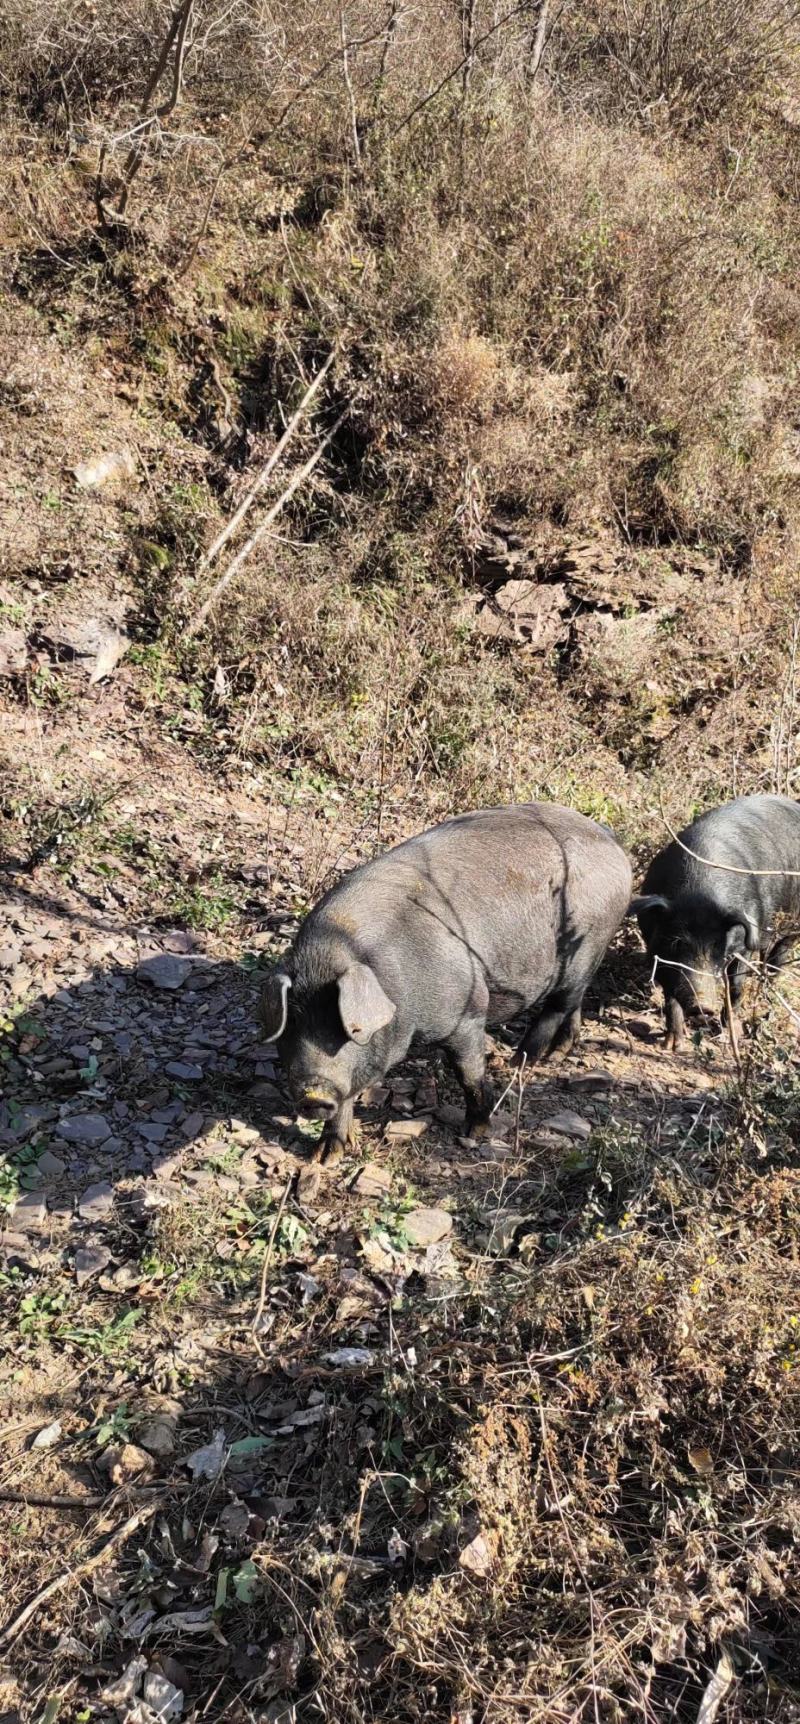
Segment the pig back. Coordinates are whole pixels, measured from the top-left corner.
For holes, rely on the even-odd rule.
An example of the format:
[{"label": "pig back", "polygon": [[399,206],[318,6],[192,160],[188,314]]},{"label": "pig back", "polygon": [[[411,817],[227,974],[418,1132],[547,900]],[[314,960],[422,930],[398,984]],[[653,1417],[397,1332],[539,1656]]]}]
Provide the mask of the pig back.
[{"label": "pig back", "polygon": [[[744,909],[758,927],[765,928],[777,915],[800,913],[800,879],[793,877],[800,872],[800,805],[784,796],[758,795],[739,798],[700,816],[651,862],[642,891],[662,893],[672,900],[685,896],[709,899],[720,913],[732,921]],[[718,865],[708,868],[701,858]]]},{"label": "pig back", "polygon": [[609,832],[573,811],[549,804],[528,804],[464,814],[410,840],[347,876],[311,914],[317,932],[372,966],[411,1034],[438,1040],[470,1009],[488,1013],[490,1021],[500,1022],[556,990],[582,992],[628,907],[632,875],[625,855]]}]

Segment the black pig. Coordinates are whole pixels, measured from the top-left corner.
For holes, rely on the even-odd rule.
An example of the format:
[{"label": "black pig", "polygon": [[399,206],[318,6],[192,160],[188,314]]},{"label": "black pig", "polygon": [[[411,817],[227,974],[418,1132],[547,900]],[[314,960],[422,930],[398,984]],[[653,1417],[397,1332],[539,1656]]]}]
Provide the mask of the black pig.
[{"label": "black pig", "polygon": [[282,1056],[293,1097],[302,1113],[327,1120],[326,1146],[339,1150],[352,1140],[354,1097],[403,1059],[412,1045],[440,1045],[450,1058],[467,1097],[467,1131],[487,1125],[493,1097],[485,1075],[485,1029],[530,1009],[530,1021],[519,1050],[533,1063],[578,1037],[583,994],[628,906],[631,877],[629,862],[611,834],[580,814],[555,805],[532,803],[464,814],[406,842],[345,876],[307,916],[283,965],[270,976],[262,995],[261,1018],[267,1039],[282,1039]]},{"label": "black pig", "polygon": [[[787,959],[796,937],[785,929],[778,939],[778,920],[800,916],[800,879],[790,876],[800,870],[800,805],[783,796],[744,796],[699,817],[653,859],[646,873],[641,895],[632,902],[650,958],[656,962],[657,976],[664,993],[668,1048],[678,1049],[684,1036],[686,1010],[719,1011],[721,988],[727,978],[732,1005],[739,1000],[748,970],[747,959],[768,958],[771,965],[779,965]],[[687,849],[716,864],[723,863],[740,872],[721,870],[687,854]]]}]

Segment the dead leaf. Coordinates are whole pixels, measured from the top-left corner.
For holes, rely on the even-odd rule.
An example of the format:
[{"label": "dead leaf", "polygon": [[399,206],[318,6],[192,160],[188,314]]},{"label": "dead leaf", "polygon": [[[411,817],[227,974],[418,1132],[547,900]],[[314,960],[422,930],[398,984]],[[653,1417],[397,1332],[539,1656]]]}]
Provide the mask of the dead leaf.
[{"label": "dead leaf", "polygon": [[98,1464],[99,1470],[107,1473],[112,1483],[118,1486],[133,1478],[147,1478],[153,1475],[154,1463],[151,1455],[137,1445],[126,1443],[121,1445],[111,1445],[105,1449]]},{"label": "dead leaf", "polygon": [[375,1360],[375,1354],[372,1349],[357,1347],[341,1347],[323,1355],[323,1363],[334,1367],[351,1368],[365,1367],[373,1364]]},{"label": "dead leaf", "polygon": [[131,1659],[120,1676],[101,1690],[98,1698],[103,1704],[119,1710],[126,1708],[133,1700],[148,1665],[147,1659],[140,1654]]},{"label": "dead leaf", "polygon": [[459,1567],[479,1579],[487,1579],[492,1570],[496,1553],[494,1546],[495,1542],[491,1536],[479,1532],[461,1552],[459,1556]]},{"label": "dead leaf", "polygon": [[144,1702],[152,1708],[158,1719],[166,1721],[178,1717],[182,1711],[184,1702],[184,1695],[181,1689],[172,1684],[159,1670],[149,1670],[144,1679],[143,1692]]},{"label": "dead leaf", "polygon": [[688,1450],[688,1459],[693,1469],[704,1477],[713,1473],[714,1467],[713,1457],[709,1449],[705,1447],[693,1447]]},{"label": "dead leaf", "polygon": [[192,1452],[183,1463],[191,1472],[195,1480],[204,1479],[214,1483],[223,1472],[226,1460],[227,1446],[226,1432],[220,1428],[214,1434],[212,1441]]},{"label": "dead leaf", "polygon": [[62,1424],[57,1420],[40,1430],[33,1440],[31,1447],[40,1450],[52,1448],[62,1435]]},{"label": "dead leaf", "polygon": [[716,1668],[709,1681],[703,1695],[697,1717],[697,1724],[713,1724],[722,1703],[725,1699],[735,1679],[735,1668],[727,1651],[723,1651]]},{"label": "dead leaf", "polygon": [[213,1631],[213,1611],[209,1605],[198,1608],[172,1612],[156,1619],[149,1627],[148,1634],[167,1634],[174,1636],[202,1634]]}]

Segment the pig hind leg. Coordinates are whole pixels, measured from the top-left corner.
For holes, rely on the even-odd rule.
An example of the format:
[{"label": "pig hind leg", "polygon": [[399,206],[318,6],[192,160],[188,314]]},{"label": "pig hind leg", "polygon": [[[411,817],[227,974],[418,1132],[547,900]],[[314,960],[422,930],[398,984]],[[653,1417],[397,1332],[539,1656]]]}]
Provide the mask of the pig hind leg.
[{"label": "pig hind leg", "polygon": [[473,1135],[477,1129],[488,1127],[493,1105],[493,1088],[486,1075],[485,1019],[471,1019],[464,1020],[444,1045],[447,1056],[463,1088],[466,1100],[466,1115],[465,1126],[467,1135]]},{"label": "pig hind leg", "polygon": [[537,1064],[544,1061],[557,1051],[561,1050],[567,1053],[575,1047],[580,1038],[581,1028],[581,999],[566,1002],[557,996],[548,996],[536,1018],[530,1023],[517,1051],[516,1062],[521,1063],[523,1054],[528,1064]]}]

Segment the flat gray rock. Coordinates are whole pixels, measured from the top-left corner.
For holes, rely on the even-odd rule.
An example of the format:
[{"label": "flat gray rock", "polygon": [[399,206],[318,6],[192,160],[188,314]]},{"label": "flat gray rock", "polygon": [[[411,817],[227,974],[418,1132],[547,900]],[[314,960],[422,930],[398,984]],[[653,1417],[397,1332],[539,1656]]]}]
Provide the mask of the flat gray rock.
[{"label": "flat gray rock", "polygon": [[37,1168],[40,1174],[46,1178],[60,1176],[65,1170],[65,1164],[63,1160],[49,1150],[45,1150],[37,1159]]},{"label": "flat gray rock", "polygon": [[420,1207],[411,1211],[403,1219],[403,1227],[409,1243],[415,1247],[426,1247],[437,1243],[449,1235],[453,1226],[452,1216],[444,1209]]},{"label": "flat gray rock", "polygon": [[33,1192],[28,1192],[23,1194],[17,1202],[13,1212],[13,1220],[15,1229],[25,1232],[32,1232],[41,1231],[47,1224],[47,1206],[44,1198]]},{"label": "flat gray rock", "polygon": [[585,1141],[590,1137],[594,1128],[591,1122],[571,1110],[564,1110],[541,1122],[541,1129],[565,1136],[574,1140]]},{"label": "flat gray rock", "polygon": [[377,1163],[369,1162],[361,1170],[353,1182],[352,1189],[360,1195],[371,1197],[381,1197],[387,1195],[391,1189],[392,1177],[389,1169]]},{"label": "flat gray rock", "polygon": [[57,1128],[58,1136],[64,1141],[88,1145],[96,1145],[104,1142],[112,1135],[111,1127],[105,1117],[99,1114],[83,1114],[59,1121]]},{"label": "flat gray rock", "polygon": [[430,1118],[411,1118],[404,1120],[393,1120],[384,1127],[384,1136],[392,1141],[410,1141],[421,1137],[430,1127]]},{"label": "flat gray rock", "polygon": [[113,1204],[113,1191],[109,1182],[101,1181],[90,1186],[85,1190],[78,1204],[78,1213],[82,1218],[92,1220],[102,1219],[109,1214]]},{"label": "flat gray rock", "polygon": [[28,649],[26,634],[21,628],[10,627],[0,632],[0,677],[11,677],[24,671],[28,661]]},{"label": "flat gray rock", "polygon": [[74,1266],[76,1279],[78,1286],[83,1285],[86,1281],[103,1272],[111,1260],[111,1253],[106,1247],[98,1245],[90,1245],[79,1249],[75,1252]]},{"label": "flat gray rock", "polygon": [[192,967],[190,960],[166,953],[162,953],[148,958],[139,963],[136,969],[137,979],[148,982],[155,988],[174,991],[182,987],[190,975]]},{"label": "flat gray rock", "polygon": [[202,1068],[198,1065],[182,1061],[171,1061],[166,1065],[165,1070],[168,1075],[184,1081],[196,1081],[202,1079],[203,1075]]},{"label": "flat gray rock", "polygon": [[162,1145],[168,1134],[169,1127],[165,1124],[149,1121],[137,1124],[135,1128],[138,1134],[147,1141],[156,1145]]}]

